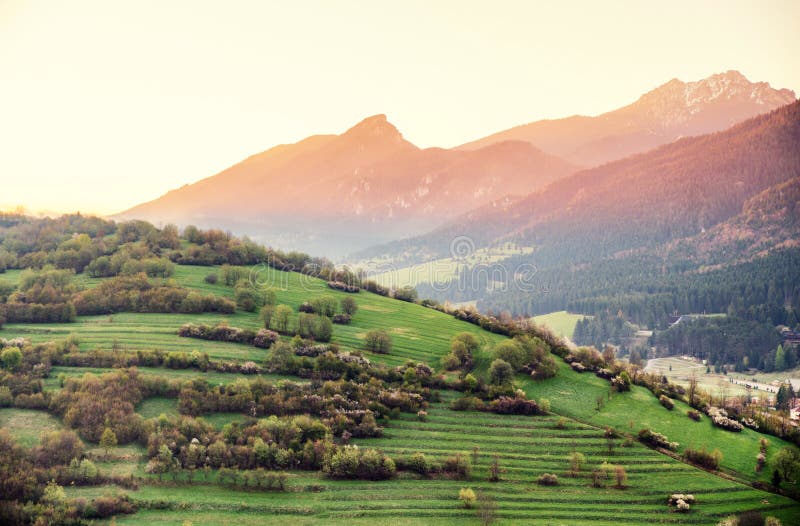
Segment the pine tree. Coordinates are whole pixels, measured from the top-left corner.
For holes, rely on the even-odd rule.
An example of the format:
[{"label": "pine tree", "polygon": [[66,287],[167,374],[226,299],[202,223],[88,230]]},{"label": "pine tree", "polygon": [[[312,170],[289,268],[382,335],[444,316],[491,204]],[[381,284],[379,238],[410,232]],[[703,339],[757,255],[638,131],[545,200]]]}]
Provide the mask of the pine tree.
[{"label": "pine tree", "polygon": [[785,352],[782,346],[783,345],[779,345],[776,351],[775,358],[775,371],[782,371],[786,369],[786,361]]}]

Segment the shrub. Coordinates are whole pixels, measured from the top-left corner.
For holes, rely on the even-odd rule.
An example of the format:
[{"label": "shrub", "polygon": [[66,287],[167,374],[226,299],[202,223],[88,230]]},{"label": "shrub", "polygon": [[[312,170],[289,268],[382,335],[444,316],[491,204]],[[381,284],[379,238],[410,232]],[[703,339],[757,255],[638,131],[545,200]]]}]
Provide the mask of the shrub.
[{"label": "shrub", "polygon": [[357,303],[354,298],[350,297],[345,297],[340,300],[340,306],[343,313],[348,316],[354,316],[358,309]]},{"label": "shrub", "polygon": [[537,403],[533,400],[529,400],[519,397],[500,396],[500,397],[490,402],[487,407],[488,411],[500,414],[527,415],[537,415],[541,413]]},{"label": "shrub", "polygon": [[442,471],[457,479],[464,479],[468,478],[471,472],[471,466],[466,456],[460,453],[453,456],[445,458],[442,464]]},{"label": "shrub", "polygon": [[659,401],[661,405],[671,411],[674,407],[674,402],[668,397],[664,395],[660,395],[659,397]]},{"label": "shrub", "polygon": [[330,288],[341,291],[351,293],[356,293],[360,292],[360,288],[358,286],[352,285],[339,281],[329,281],[327,284]]},{"label": "shrub", "polygon": [[718,469],[723,457],[723,456],[719,449],[716,449],[709,453],[704,447],[698,450],[688,447],[687,447],[684,453],[684,456],[688,461],[706,468],[714,470]]},{"label": "shrub", "polygon": [[414,303],[417,299],[418,295],[416,289],[412,287],[408,286],[406,287],[402,287],[394,291],[394,298],[399,300]]},{"label": "shrub", "polygon": [[458,498],[463,504],[464,508],[469,509],[473,508],[477,499],[475,492],[470,488],[462,488],[459,492]]},{"label": "shrub", "polygon": [[548,473],[541,474],[536,480],[537,484],[544,486],[557,486],[559,481],[557,475]]},{"label": "shrub", "polygon": [[218,274],[216,273],[212,273],[207,275],[206,275],[204,279],[205,283],[210,284],[216,284],[218,281]]},{"label": "shrub", "polygon": [[675,451],[679,444],[676,442],[670,442],[666,436],[660,433],[654,432],[647,428],[646,428],[639,431],[638,436],[641,441],[654,447],[658,447]]},{"label": "shrub", "polygon": [[0,407],[11,407],[14,403],[14,398],[9,387],[5,386],[0,386]]},{"label": "shrub", "polygon": [[392,460],[373,449],[360,449],[356,446],[345,446],[340,448],[323,463],[323,471],[331,478],[339,478],[381,480],[393,477],[397,468]]},{"label": "shrub", "polygon": [[335,324],[340,324],[345,325],[350,323],[351,321],[351,316],[348,314],[335,314],[332,318],[332,322]]},{"label": "shrub", "polygon": [[695,410],[690,410],[686,413],[688,417],[695,421],[700,421],[701,417],[699,412]]},{"label": "shrub", "polygon": [[416,453],[405,459],[402,458],[398,459],[398,465],[405,469],[419,474],[424,476],[427,475],[434,470],[434,466],[427,459],[423,453]]},{"label": "shrub", "polygon": [[711,418],[713,424],[718,427],[735,432],[740,432],[744,427],[740,422],[728,417],[728,413],[723,409],[713,406],[709,406],[706,410],[707,415]]},{"label": "shrub", "polygon": [[514,376],[514,369],[509,363],[502,359],[498,358],[490,364],[489,373],[490,383],[496,385],[503,385],[510,384]]},{"label": "shrub", "polygon": [[386,331],[380,330],[371,330],[366,334],[365,341],[365,346],[366,350],[376,353],[383,354],[387,354],[391,351],[392,345],[391,336]]},{"label": "shrub", "polygon": [[278,333],[270,330],[264,329],[260,329],[256,334],[253,340],[253,346],[260,348],[269,348],[273,344],[278,341],[279,337]]}]

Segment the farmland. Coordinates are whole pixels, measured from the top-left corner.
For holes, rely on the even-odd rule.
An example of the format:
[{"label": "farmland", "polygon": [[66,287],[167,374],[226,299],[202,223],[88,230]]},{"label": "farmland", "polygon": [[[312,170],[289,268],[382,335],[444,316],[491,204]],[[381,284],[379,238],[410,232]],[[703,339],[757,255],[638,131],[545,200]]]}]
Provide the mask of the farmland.
[{"label": "farmland", "polygon": [[[541,382],[519,375],[516,381],[532,398],[550,400],[551,415],[532,417],[453,411],[448,406],[456,395],[442,390],[442,401],[431,403],[425,421],[405,412],[386,421],[383,437],[353,440],[363,448],[377,448],[394,459],[420,452],[435,463],[461,453],[472,462],[472,472],[464,481],[443,477],[422,477],[402,471],[393,481],[334,481],[317,472],[290,471],[287,492],[269,492],[222,483],[214,472],[191,477],[187,472],[165,481],[145,472],[146,453],[139,445],[118,446],[106,460],[98,448],[89,450],[102,471],[141,479],[137,491],[112,485],[66,488],[69,496],[91,497],[108,493],[125,493],[142,505],[136,514],[116,517],[117,524],[183,524],[187,520],[197,524],[329,523],[444,524],[479,523],[474,511],[459,506],[458,491],[466,486],[491,499],[497,524],[639,524],[656,520],[666,524],[713,524],[730,513],[756,509],[782,519],[786,525],[800,521],[800,509],[793,500],[751,488],[746,483],[769,477],[752,471],[761,435],[749,430],[734,435],[711,426],[707,418],[697,424],[686,417],[687,406],[679,401],[674,411],[666,411],[649,391],[635,386],[630,393],[609,395],[608,382],[589,373],[577,374],[558,359],[558,376]],[[207,352],[212,360],[264,362],[271,351],[234,343],[179,338],[176,330],[184,323],[226,324],[255,329],[262,326],[257,314],[238,311],[233,315],[117,313],[103,316],[80,316],[73,324],[10,323],[2,330],[5,338],[21,336],[41,343],[77,335],[79,349],[193,351]],[[366,332],[375,328],[388,331],[394,344],[389,355],[367,353],[370,360],[395,367],[409,360],[426,362],[437,368],[454,335],[467,331],[477,337],[480,346],[475,356],[474,374],[485,375],[491,358],[491,347],[505,339],[435,310],[361,291],[355,297],[359,307],[350,324],[335,327],[333,341],[345,350],[361,350]],[[719,448],[723,454],[722,467],[731,479],[722,478],[647,448],[627,437],[648,426],[685,446]],[[295,310],[304,302],[324,294],[342,298],[347,294],[329,289],[323,281],[294,273],[257,268],[261,280],[276,292],[276,301]],[[0,420],[26,448],[35,445],[38,433],[59,428],[61,422],[43,411],[0,409]],[[200,377],[215,385],[229,385],[244,377],[237,373],[141,367],[141,375],[182,381]],[[182,286],[228,298],[233,288],[205,282],[204,277],[218,268],[178,266],[173,279]],[[64,379],[108,372],[108,368],[57,366],[44,382],[46,391],[58,392]],[[591,473],[604,462],[624,467],[628,477],[625,489],[614,488],[611,480],[592,488]],[[135,409],[144,418],[178,414],[177,399],[154,397],[142,401]],[[693,493],[698,501],[689,515],[668,513],[665,497],[675,493]],[[246,418],[241,414],[215,413],[203,417],[217,429]],[[587,463],[576,476],[570,476],[569,459],[574,452],[584,454]],[[545,487],[535,483],[544,472],[559,476],[559,487]],[[573,321],[567,313],[555,313],[551,321],[566,331]],[[499,482],[489,482],[490,465],[495,459],[501,471]],[[769,463],[784,443],[770,436]],[[293,376],[262,373],[260,377],[272,383]],[[618,431],[611,441],[605,436],[604,425]],[[101,279],[83,279],[86,287],[96,286]]]},{"label": "farmland", "polygon": [[547,327],[555,334],[563,337],[572,338],[577,322],[585,316],[562,311],[551,313],[534,317],[533,320],[536,324]]}]

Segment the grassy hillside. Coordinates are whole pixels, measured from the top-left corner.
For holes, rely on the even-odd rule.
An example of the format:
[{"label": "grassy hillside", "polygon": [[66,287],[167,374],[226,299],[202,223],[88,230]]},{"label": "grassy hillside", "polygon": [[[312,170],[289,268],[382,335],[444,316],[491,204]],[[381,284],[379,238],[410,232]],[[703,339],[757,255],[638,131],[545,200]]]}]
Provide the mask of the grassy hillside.
[{"label": "grassy hillside", "polygon": [[[715,524],[720,517],[741,509],[758,509],[783,518],[785,525],[800,518],[800,513],[790,500],[767,494],[695,469],[634,443],[626,448],[618,440],[611,456],[601,430],[572,421],[560,424],[557,417],[500,417],[479,413],[454,413],[439,403],[430,410],[427,423],[406,415],[393,422],[383,439],[357,441],[364,446],[378,446],[391,455],[420,451],[435,458],[461,452],[470,457],[477,447],[477,462],[470,481],[438,480],[404,476],[392,482],[334,481],[299,472],[291,475],[289,493],[268,493],[217,486],[212,476],[204,483],[199,475],[191,486],[186,481],[148,484],[129,494],[141,501],[171,506],[177,509],[149,510],[117,519],[117,524],[181,524],[186,520],[208,525],[281,523],[298,524],[340,523],[371,524],[478,524],[473,511],[460,508],[456,496],[461,487],[469,487],[491,496],[497,506],[497,524],[642,524],[657,516],[660,524]],[[605,460],[625,466],[629,476],[628,489],[590,488],[589,472]],[[699,501],[694,511],[688,516],[667,513],[664,496],[671,491],[692,492]],[[584,473],[575,478],[563,477],[571,452],[582,452],[588,460]],[[533,481],[543,472],[558,473],[562,484],[553,488],[540,487]],[[496,454],[503,471],[501,482],[487,482],[488,467]],[[103,493],[97,488],[70,488],[70,494],[89,497]]]},{"label": "grassy hillside", "polygon": [[[348,523],[361,524],[478,524],[474,511],[461,508],[457,499],[459,488],[468,487],[492,497],[499,524],[640,524],[655,521],[671,524],[714,524],[728,513],[760,509],[790,524],[800,523],[800,509],[796,502],[706,472],[622,438],[606,440],[602,426],[610,425],[625,435],[647,426],[686,446],[720,448],[724,456],[723,467],[738,479],[751,482],[760,434],[747,430],[736,435],[711,427],[707,418],[697,424],[686,417],[686,405],[678,403],[672,413],[663,408],[649,391],[636,387],[629,393],[608,396],[608,382],[588,373],[577,374],[559,360],[559,376],[537,383],[522,375],[516,380],[533,398],[550,400],[553,415],[541,417],[505,416],[486,413],[451,411],[448,404],[455,394],[443,391],[444,401],[432,404],[425,422],[408,413],[389,420],[382,438],[354,440],[362,447],[378,447],[393,458],[422,451],[429,459],[440,459],[460,453],[477,459],[469,479],[423,478],[404,472],[392,481],[333,481],[316,472],[290,472],[288,493],[270,492],[221,484],[216,473],[197,474],[191,483],[185,473],[167,483],[145,473],[146,454],[139,445],[114,448],[109,460],[94,449],[100,470],[144,478],[137,491],[113,486],[67,488],[68,495],[90,497],[111,492],[127,493],[144,506],[134,515],[116,517],[117,524],[235,524],[287,523],[292,524]],[[235,327],[260,328],[257,314],[240,312],[232,315],[139,314],[135,313],[79,317],[74,324],[7,324],[0,335],[46,341],[78,334],[82,351],[94,349],[162,349],[166,351],[206,350],[213,359],[262,361],[271,351],[238,344],[180,338],[176,331],[184,322],[211,323],[226,321]],[[504,338],[434,310],[361,291],[355,296],[359,309],[348,326],[335,325],[333,341],[346,349],[362,349],[365,332],[378,327],[391,333],[395,345],[389,355],[366,354],[372,360],[396,366],[410,359],[426,362],[437,368],[454,335],[466,331],[477,336],[483,347],[477,352],[475,374],[486,374],[492,346]],[[266,268],[255,277],[276,290],[277,302],[293,307],[322,294],[344,297],[345,293],[332,290],[321,280]],[[16,440],[30,448],[40,433],[61,423],[43,411],[0,409],[0,423],[13,430]],[[204,278],[213,268],[177,266],[174,279],[183,286],[232,298],[233,288],[205,283]],[[605,461],[623,466],[628,474],[628,488],[591,487],[590,472]],[[214,384],[229,384],[244,376],[228,373],[142,368],[142,374],[177,379],[204,377]],[[177,400],[155,396],[140,403],[135,410],[146,417],[177,413]],[[694,493],[699,501],[687,516],[667,512],[666,497],[675,492]],[[106,369],[55,367],[44,386],[49,391],[60,389],[59,374],[69,378]],[[586,465],[578,477],[567,477],[570,455],[576,451],[586,456]],[[217,429],[244,416],[221,413],[206,417]],[[552,488],[537,485],[535,479],[545,472],[558,474],[561,484]],[[500,482],[488,482],[489,467],[495,456],[502,471]],[[770,436],[770,458],[784,444]],[[96,286],[101,280],[82,278],[87,287]],[[263,374],[265,379],[276,382],[284,376]],[[604,399],[602,410],[595,409],[598,398]]]},{"label": "grassy hillside", "polygon": [[566,311],[558,311],[551,313],[533,317],[533,321],[538,325],[548,327],[555,335],[572,338],[577,322],[586,316],[570,313]]}]

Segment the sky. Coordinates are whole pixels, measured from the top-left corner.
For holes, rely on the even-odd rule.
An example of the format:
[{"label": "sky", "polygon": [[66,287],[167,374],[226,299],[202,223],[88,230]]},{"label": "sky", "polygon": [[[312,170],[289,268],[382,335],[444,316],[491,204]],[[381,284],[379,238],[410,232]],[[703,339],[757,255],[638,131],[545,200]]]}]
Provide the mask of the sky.
[{"label": "sky", "polygon": [[644,93],[674,78],[690,81],[735,68],[749,78],[800,93],[800,68],[795,54],[800,47],[800,1],[557,1],[332,1],[77,0],[59,1],[0,0],[0,208],[23,206],[29,211],[113,214],[220,171],[254,153],[318,133],[340,133],[367,116],[383,112],[417,146],[453,146],[526,122],[575,114],[596,115],[633,102]]}]

